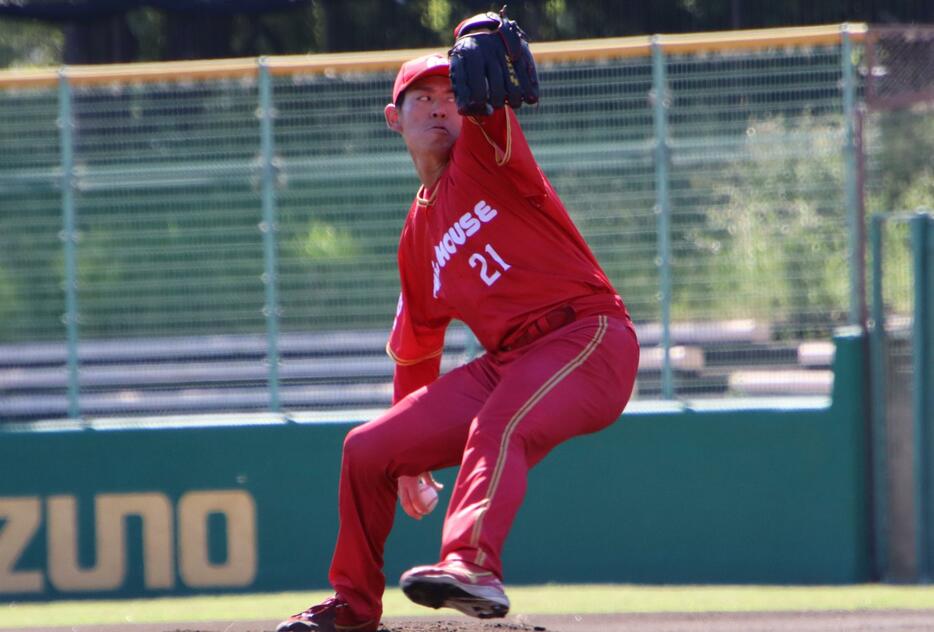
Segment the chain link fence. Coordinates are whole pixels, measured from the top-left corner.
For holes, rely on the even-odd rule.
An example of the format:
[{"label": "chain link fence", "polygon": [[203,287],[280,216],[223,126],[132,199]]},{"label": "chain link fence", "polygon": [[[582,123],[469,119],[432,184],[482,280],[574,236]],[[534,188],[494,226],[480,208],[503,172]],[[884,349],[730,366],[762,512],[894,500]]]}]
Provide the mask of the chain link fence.
[{"label": "chain link fence", "polygon": [[934,169],[930,159],[934,150],[934,27],[889,27],[869,30],[860,66],[864,81],[864,109],[860,112],[865,178],[864,203],[871,220],[871,309],[872,374],[875,523],[878,575],[892,581],[928,581],[934,569],[934,399],[931,387],[934,292],[934,215]]},{"label": "chain link fence", "polygon": [[[403,142],[381,120],[396,69],[410,52],[342,59],[274,58],[215,67],[142,65],[113,72],[65,69],[64,75],[0,76],[0,290],[0,418],[7,420],[263,410],[297,411],[384,406],[389,400],[392,365],[382,352],[399,290],[394,254],[401,224],[418,184]],[[536,157],[633,313],[644,349],[637,398],[830,395],[831,332],[851,321],[859,290],[853,286],[854,222],[861,221],[848,196],[855,156],[849,114],[853,99],[863,91],[864,27],[728,33],[717,37],[637,39],[539,45],[542,105],[518,111]],[[479,351],[465,327],[455,326],[447,338],[446,369]]]},{"label": "chain link fence", "polygon": [[928,579],[934,566],[934,457],[934,396],[930,388],[934,367],[934,349],[931,345],[934,325],[934,215],[923,213],[875,214],[871,227],[871,256],[873,265],[871,325],[873,470],[875,483],[876,529],[879,575],[893,581],[918,581]]}]

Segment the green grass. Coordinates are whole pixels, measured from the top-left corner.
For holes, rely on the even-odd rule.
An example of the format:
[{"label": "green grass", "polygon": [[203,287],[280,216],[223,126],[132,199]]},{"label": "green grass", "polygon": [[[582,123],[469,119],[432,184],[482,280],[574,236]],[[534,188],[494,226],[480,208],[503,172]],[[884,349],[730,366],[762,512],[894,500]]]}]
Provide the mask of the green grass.
[{"label": "green grass", "polygon": [[[650,586],[618,585],[555,585],[510,587],[509,591],[514,613],[536,614],[642,612],[682,612],[889,609],[934,609],[934,586],[849,585],[848,586]],[[328,596],[327,592],[292,592],[288,593],[186,597],[138,600],[88,601],[66,601],[43,603],[10,603],[0,606],[0,629],[7,628],[125,623],[147,623],[222,620],[278,620]],[[386,593],[384,605],[386,616],[438,615],[437,613],[411,604],[396,588]]]}]

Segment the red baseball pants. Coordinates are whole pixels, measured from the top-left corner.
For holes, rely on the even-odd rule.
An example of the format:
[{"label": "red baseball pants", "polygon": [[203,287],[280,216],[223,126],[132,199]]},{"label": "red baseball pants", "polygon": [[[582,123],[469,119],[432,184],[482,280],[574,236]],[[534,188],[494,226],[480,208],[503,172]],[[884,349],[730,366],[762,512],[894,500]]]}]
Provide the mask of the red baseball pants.
[{"label": "red baseball pants", "polygon": [[554,447],[572,437],[601,430],[616,421],[630,397],[638,365],[638,344],[630,323],[622,318],[604,315],[581,318],[516,351],[482,356],[404,398],[379,418],[353,429],[345,438],[339,492],[339,532],[329,577],[332,585],[359,617],[380,617],[384,587],[383,552],[396,512],[397,478],[461,464],[443,527],[441,559],[459,558],[485,568],[502,578],[501,549],[526,492],[527,472]]}]

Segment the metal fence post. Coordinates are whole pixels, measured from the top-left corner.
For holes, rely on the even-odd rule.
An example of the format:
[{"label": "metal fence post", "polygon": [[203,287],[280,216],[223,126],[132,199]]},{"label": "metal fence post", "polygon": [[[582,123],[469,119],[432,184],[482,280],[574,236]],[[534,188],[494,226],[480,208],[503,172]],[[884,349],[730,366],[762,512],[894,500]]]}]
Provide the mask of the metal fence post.
[{"label": "metal fence post", "polygon": [[924,353],[922,374],[915,376],[916,386],[925,385],[924,391],[926,399],[923,403],[924,411],[924,423],[926,435],[925,452],[925,469],[927,502],[926,565],[927,573],[926,578],[930,581],[934,572],[934,388],[929,388],[934,380],[934,216],[929,209],[923,209],[926,213],[925,231],[926,239],[923,261],[924,286],[922,290],[924,298],[923,321],[918,325],[924,329]]},{"label": "metal fence post", "polygon": [[674,395],[670,350],[671,344],[670,330],[672,289],[669,182],[670,149],[668,131],[668,109],[670,105],[670,96],[667,84],[665,55],[659,36],[654,35],[651,42],[653,86],[652,91],[653,116],[655,137],[655,212],[657,216],[657,236],[658,252],[656,261],[659,271],[661,314],[661,343],[663,351],[662,373],[661,378],[662,396],[667,399],[672,399]]},{"label": "metal fence post", "polygon": [[60,148],[63,227],[60,237],[63,244],[65,312],[63,318],[66,329],[67,345],[67,384],[68,416],[73,419],[80,418],[79,384],[78,331],[79,318],[77,278],[77,249],[76,208],[74,196],[75,181],[74,148],[73,144],[74,124],[72,109],[72,93],[67,74],[67,70],[64,66],[58,72],[58,120]]},{"label": "metal fence post", "polygon": [[258,59],[259,81],[259,113],[260,123],[262,176],[261,180],[262,202],[262,221],[260,225],[263,236],[264,254],[264,265],[263,282],[265,286],[265,300],[264,313],[266,322],[269,405],[271,410],[277,413],[280,409],[279,392],[279,354],[278,347],[280,307],[278,302],[277,243],[278,228],[276,194],[276,173],[274,151],[273,121],[275,114],[272,96],[271,78],[267,61],[264,56]]},{"label": "metal fence post", "polygon": [[911,241],[914,286],[912,336],[912,397],[912,411],[914,423],[914,439],[915,513],[916,522],[915,535],[919,580],[928,582],[931,578],[928,560],[927,535],[931,520],[930,484],[927,463],[928,428],[925,422],[927,392],[930,387],[927,363],[927,355],[930,342],[927,335],[927,321],[929,317],[926,303],[927,275],[927,242],[928,215],[919,213],[910,219]]},{"label": "metal fence post", "polygon": [[877,214],[872,216],[870,228],[870,247],[872,266],[871,293],[870,367],[872,453],[873,509],[873,518],[875,574],[878,579],[885,580],[889,571],[889,539],[887,477],[886,388],[885,317],[883,298],[883,242],[882,237],[885,215]]},{"label": "metal fence post", "polygon": [[853,50],[848,24],[841,26],[841,61],[844,127],[844,178],[845,204],[849,233],[848,243],[850,278],[849,325],[862,325],[861,297],[864,285],[863,242],[863,220],[859,212],[859,199],[856,148],[856,80],[852,58]]}]

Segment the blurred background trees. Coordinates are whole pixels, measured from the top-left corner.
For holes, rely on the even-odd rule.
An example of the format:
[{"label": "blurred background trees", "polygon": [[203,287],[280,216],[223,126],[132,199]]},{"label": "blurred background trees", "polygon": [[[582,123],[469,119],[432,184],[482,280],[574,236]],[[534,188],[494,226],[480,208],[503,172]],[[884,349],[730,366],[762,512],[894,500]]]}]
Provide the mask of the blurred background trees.
[{"label": "blurred background trees", "polygon": [[[15,0],[0,0],[0,67],[213,58],[360,50],[373,50],[448,45],[452,28],[466,16],[500,6],[487,0]],[[874,23],[934,23],[934,2],[927,0],[795,0],[779,2],[760,0],[516,0],[509,2],[509,14],[520,22],[533,40],[551,40],[864,21]]]}]

